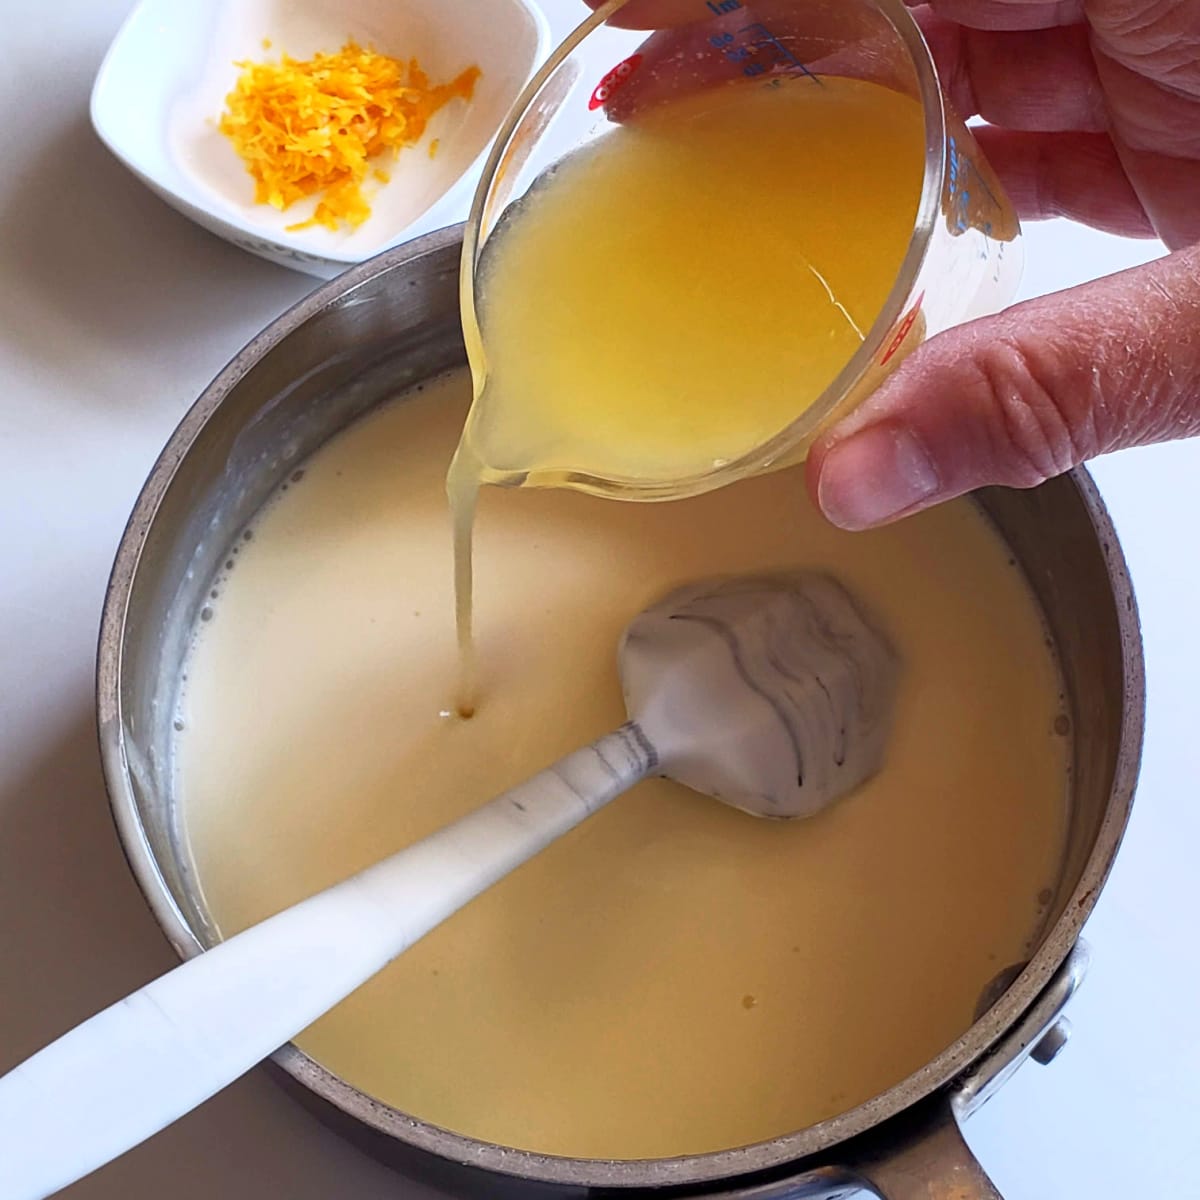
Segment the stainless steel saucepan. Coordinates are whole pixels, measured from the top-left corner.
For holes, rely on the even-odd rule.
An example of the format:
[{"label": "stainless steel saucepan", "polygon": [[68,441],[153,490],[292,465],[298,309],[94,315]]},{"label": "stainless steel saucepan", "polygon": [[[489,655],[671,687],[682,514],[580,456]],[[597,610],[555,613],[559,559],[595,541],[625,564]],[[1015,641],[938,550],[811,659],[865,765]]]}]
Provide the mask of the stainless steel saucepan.
[{"label": "stainless steel saucepan", "polygon": [[[859,1107],[804,1130],[740,1149],[664,1160],[604,1161],[552,1157],[486,1144],[428,1124],[370,1099],[289,1045],[274,1057],[279,1068],[324,1116],[411,1174],[439,1181],[450,1195],[580,1196],[667,1188],[669,1195],[715,1195],[753,1200],[845,1197],[863,1186],[890,1200],[999,1200],[997,1192],[964,1144],[957,1126],[1028,1057],[1048,1061],[1065,1038],[1061,1009],[1080,980],[1087,956],[1078,936],[1112,865],[1132,801],[1142,736],[1144,676],[1139,629],[1130,582],[1112,525],[1087,473],[1079,471],[1030,491],[985,490],[977,499],[1003,535],[1041,603],[1068,689],[1074,744],[1068,844],[1049,918],[1033,959],[999,983],[994,1000],[960,1039],[902,1083]],[[215,940],[181,837],[171,766],[171,723],[185,652],[213,578],[231,546],[284,475],[343,427],[397,391],[465,361],[457,297],[460,231],[453,228],[395,249],[323,286],[254,339],[207,388],[167,444],[138,501],[119,549],[106,600],[99,647],[98,710],[103,763],[115,820],[132,868],[158,921],[181,957],[193,956]]]}]

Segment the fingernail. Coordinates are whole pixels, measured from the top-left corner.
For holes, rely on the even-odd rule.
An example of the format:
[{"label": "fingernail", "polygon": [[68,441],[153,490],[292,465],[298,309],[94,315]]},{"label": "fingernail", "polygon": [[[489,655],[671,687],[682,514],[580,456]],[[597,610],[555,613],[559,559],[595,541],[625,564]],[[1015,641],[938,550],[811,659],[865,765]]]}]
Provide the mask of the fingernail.
[{"label": "fingernail", "polygon": [[919,440],[906,428],[884,424],[872,426],[837,443],[828,451],[821,467],[817,490],[819,506],[833,524],[848,530],[866,529],[895,518],[936,495],[940,487],[938,472]]}]

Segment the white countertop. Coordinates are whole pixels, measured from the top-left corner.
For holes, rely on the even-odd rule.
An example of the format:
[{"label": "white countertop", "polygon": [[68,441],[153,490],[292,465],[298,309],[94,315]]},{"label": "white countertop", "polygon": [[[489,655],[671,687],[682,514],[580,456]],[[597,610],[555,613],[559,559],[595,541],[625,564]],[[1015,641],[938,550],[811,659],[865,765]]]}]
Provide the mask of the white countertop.
[{"label": "white countertop", "polygon": [[[0,179],[0,536],[0,827],[0,1074],[43,1043],[174,963],[126,868],[108,815],[93,732],[92,680],[95,638],[108,569],[127,514],[162,443],[204,385],[252,334],[313,286],[313,280],[258,261],[204,233],[154,198],[105,152],[88,128],[87,99],[92,78],[130,0],[68,0],[51,6],[3,4],[5,68],[0,75],[0,112],[5,113]],[[1029,1064],[967,1127],[967,1136],[1008,1200],[1178,1198],[1197,1195],[1194,1140],[1200,1110],[1197,999],[1200,994],[1200,903],[1188,883],[1200,842],[1199,635],[1200,569],[1195,523],[1200,513],[1200,442],[1126,452],[1095,467],[1131,564],[1145,627],[1149,707],[1142,781],[1126,844],[1086,934],[1094,951],[1092,972],[1069,1009],[1076,1037],[1049,1069]],[[345,1145],[256,1072],[162,1135],[66,1193],[81,1200],[143,1200],[169,1193],[177,1200],[430,1196]],[[1025,295],[1045,291],[1144,260],[1158,251],[1056,223],[1028,229]],[[64,1106],[63,1137],[70,1138],[69,1098]]]}]

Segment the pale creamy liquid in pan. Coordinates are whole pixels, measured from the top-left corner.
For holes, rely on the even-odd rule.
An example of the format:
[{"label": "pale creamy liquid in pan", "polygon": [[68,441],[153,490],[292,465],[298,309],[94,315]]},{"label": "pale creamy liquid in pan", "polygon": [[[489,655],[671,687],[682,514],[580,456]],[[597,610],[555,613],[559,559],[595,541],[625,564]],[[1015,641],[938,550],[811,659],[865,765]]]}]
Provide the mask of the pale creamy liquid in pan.
[{"label": "pale creamy liquid in pan", "polygon": [[624,719],[614,656],[620,629],[639,609],[679,584],[715,574],[804,565],[833,570],[884,623],[907,665],[886,769],[861,791],[807,823],[765,823],[661,780],[640,785],[446,923],[298,1039],[304,1050],[360,1088],[418,1117],[485,1140],[557,1154],[630,1158],[711,1151],[779,1135],[842,1111],[899,1081],[966,1031],[983,986],[1027,953],[1063,848],[1067,761],[1057,674],[1034,602],[998,537],[965,501],[865,536],[836,532],[809,508],[798,471],[759,477],[697,499],[662,505],[622,504],[563,491],[483,490],[477,546],[480,709],[470,722],[450,717],[457,661],[444,474],[471,392],[464,373],[373,414],[324,448],[261,517],[223,577],[189,664],[176,758],[188,839],[211,915],[228,935],[427,834]]}]

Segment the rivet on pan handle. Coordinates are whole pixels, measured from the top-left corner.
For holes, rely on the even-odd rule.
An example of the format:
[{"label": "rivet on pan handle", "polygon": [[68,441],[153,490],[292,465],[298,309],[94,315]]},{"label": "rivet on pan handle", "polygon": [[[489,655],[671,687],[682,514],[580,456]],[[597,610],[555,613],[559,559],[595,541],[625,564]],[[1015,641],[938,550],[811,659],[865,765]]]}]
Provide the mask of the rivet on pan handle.
[{"label": "rivet on pan handle", "polygon": [[876,1143],[878,1154],[868,1150],[849,1167],[884,1200],[1002,1200],[1001,1195],[973,1155],[960,1133],[959,1122],[986,1102],[1028,1058],[1039,1055],[1049,1061],[1066,1037],[1059,1035],[1063,1009],[1082,981],[1090,956],[1086,944],[1080,940],[1033,1005],[988,1054],[963,1075],[947,1093],[930,1099],[899,1118]]},{"label": "rivet on pan handle", "polygon": [[979,1108],[1003,1085],[1028,1057],[1035,1056],[1048,1040],[1057,1044],[1066,1039],[1058,1037],[1062,1011],[1084,978],[1090,954],[1085,943],[1079,941],[1037,1000],[994,1048],[958,1080],[948,1094],[932,1098],[899,1118],[892,1139],[880,1137],[877,1158],[868,1150],[864,1157],[850,1164],[852,1170],[884,1200],[1003,1200],[999,1192],[974,1157],[960,1133],[959,1122]]},{"label": "rivet on pan handle", "polygon": [[1070,1030],[1062,1016],[1063,1009],[1083,981],[1090,958],[1087,943],[1080,939],[1034,1003],[993,1048],[959,1078],[952,1090],[950,1103],[956,1116],[961,1120],[972,1114],[996,1092],[1028,1058],[1048,1064],[1065,1042]]}]

